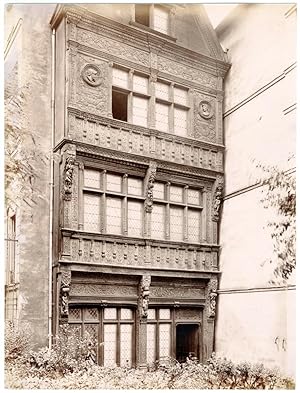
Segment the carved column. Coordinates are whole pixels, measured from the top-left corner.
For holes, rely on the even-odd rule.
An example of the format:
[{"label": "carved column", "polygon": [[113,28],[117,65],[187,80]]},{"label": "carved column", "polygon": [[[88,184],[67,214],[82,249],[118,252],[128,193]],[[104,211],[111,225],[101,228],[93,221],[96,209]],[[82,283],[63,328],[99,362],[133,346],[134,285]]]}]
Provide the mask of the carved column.
[{"label": "carved column", "polygon": [[62,271],[61,273],[60,294],[60,317],[59,315],[60,324],[63,324],[68,323],[69,309],[69,296],[71,280],[71,271]]},{"label": "carved column", "polygon": [[[113,117],[112,110],[112,89],[110,88],[109,87],[108,92],[107,109],[108,117],[112,118]],[[112,77],[113,71],[113,62],[109,62],[108,79],[108,86],[112,86],[112,82],[113,76]]]},{"label": "carved column", "polygon": [[148,310],[150,290],[151,279],[151,275],[142,275],[139,288],[139,357],[138,355],[139,361],[139,368],[146,369],[147,367],[147,324]]},{"label": "carved column", "polygon": [[144,232],[146,237],[149,237],[151,232],[150,223],[150,219],[153,206],[153,192],[154,184],[156,176],[157,165],[156,163],[151,161],[145,177],[145,201],[144,205],[145,213],[145,228]]},{"label": "carved column", "polygon": [[[76,154],[76,145],[66,144],[62,152],[62,164],[61,185],[61,189],[63,204],[62,202],[63,214],[63,227],[70,227],[72,220],[72,214],[71,207],[72,195],[74,191],[74,185],[73,187],[74,179],[75,164]],[[76,189],[74,194],[77,194]]]},{"label": "carved column", "polygon": [[84,224],[84,197],[83,193],[84,179],[84,166],[83,162],[78,162],[78,195],[79,195],[78,199],[79,203],[78,210],[78,228],[79,230],[83,230]]},{"label": "carved column", "polygon": [[222,199],[223,195],[224,181],[223,177],[219,176],[218,176],[216,180],[213,193],[212,210],[213,233],[213,237],[212,241],[217,244],[218,238],[218,223],[220,218]]},{"label": "carved column", "polygon": [[218,288],[218,277],[211,277],[206,288],[206,305],[204,311],[203,327],[204,331],[204,344],[205,342],[204,351],[204,361],[210,357],[213,351],[214,335],[214,325],[216,313],[217,287]]}]

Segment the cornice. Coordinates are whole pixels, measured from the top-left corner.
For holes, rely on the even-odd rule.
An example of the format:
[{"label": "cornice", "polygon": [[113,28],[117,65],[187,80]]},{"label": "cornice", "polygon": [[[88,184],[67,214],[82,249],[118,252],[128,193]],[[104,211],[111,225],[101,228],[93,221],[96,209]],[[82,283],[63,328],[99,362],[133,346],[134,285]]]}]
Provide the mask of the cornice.
[{"label": "cornice", "polygon": [[68,42],[71,49],[75,48],[77,52],[83,55],[93,56],[96,58],[100,58],[108,62],[113,62],[120,65],[130,68],[134,69],[143,73],[149,74],[153,72],[159,77],[163,79],[171,79],[175,82],[181,85],[198,90],[199,92],[207,94],[215,98],[217,95],[224,96],[224,91],[219,89],[206,86],[197,82],[182,78],[179,77],[173,74],[171,75],[163,71],[158,70],[158,68],[152,67],[151,68],[140,64],[136,62],[125,59],[89,46],[82,44],[70,39]]},{"label": "cornice", "polygon": [[78,26],[82,25],[85,29],[93,31],[99,27],[103,35],[104,31],[110,38],[114,36],[140,49],[145,49],[145,42],[149,45],[151,45],[153,50],[161,51],[163,47],[163,55],[167,57],[171,56],[172,59],[192,62],[193,66],[201,66],[205,66],[206,71],[211,73],[216,76],[224,77],[231,65],[224,61],[199,53],[193,51],[161,37],[149,32],[142,31],[142,30],[129,25],[125,25],[114,20],[102,16],[82,7],[74,5],[63,5],[58,7],[50,22],[52,28],[56,28],[60,21],[64,17],[71,21],[73,19]]},{"label": "cornice", "polygon": [[220,151],[224,151],[225,146],[220,144],[206,142],[191,138],[185,137],[180,136],[159,131],[155,129],[148,128],[128,123],[124,124],[124,122],[111,118],[83,111],[73,107],[68,106],[68,113],[85,119],[98,122],[99,124],[108,125],[117,128],[130,131],[135,131],[145,135],[151,135],[165,139],[174,142],[178,142],[184,144],[192,145],[196,147],[215,150]]}]

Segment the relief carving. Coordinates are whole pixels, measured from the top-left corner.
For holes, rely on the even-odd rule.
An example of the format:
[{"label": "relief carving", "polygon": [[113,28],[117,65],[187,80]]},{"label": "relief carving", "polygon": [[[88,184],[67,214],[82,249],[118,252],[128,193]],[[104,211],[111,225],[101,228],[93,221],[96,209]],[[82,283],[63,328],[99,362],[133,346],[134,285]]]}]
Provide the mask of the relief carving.
[{"label": "relief carving", "polygon": [[141,318],[147,318],[148,314],[149,297],[150,293],[151,276],[149,275],[145,275],[141,277],[140,288],[140,314]]},{"label": "relief carving", "polygon": [[61,298],[61,304],[60,311],[61,317],[68,317],[69,313],[69,298],[71,279],[71,271],[63,271],[61,274],[61,284],[60,288]]},{"label": "relief carving", "polygon": [[158,287],[151,287],[151,298],[164,298],[185,299],[198,299],[204,297],[204,290],[200,288],[199,289],[195,288],[185,288],[163,287],[164,286],[160,287],[156,286]]},{"label": "relief carving", "polygon": [[150,163],[146,176],[146,194],[145,207],[145,211],[151,213],[153,206],[153,191],[156,174],[157,164],[154,162],[150,162]]},{"label": "relief carving", "polygon": [[102,81],[100,69],[96,66],[92,64],[87,64],[83,69],[81,73],[83,79],[88,85],[93,86],[95,87],[100,85]]},{"label": "relief carving", "polygon": [[199,103],[199,105],[198,112],[202,118],[206,119],[210,119],[213,115],[213,109],[211,103],[207,101],[203,100]]},{"label": "relief carving", "polygon": [[216,309],[216,304],[217,292],[218,282],[216,278],[212,278],[209,283],[208,286],[208,299],[207,297],[208,305],[208,317],[213,318],[215,317]]},{"label": "relief carving", "polygon": [[95,296],[116,297],[123,296],[136,297],[137,295],[135,286],[117,285],[107,285],[95,284],[83,283],[85,284],[78,283],[74,283],[71,288],[70,295],[73,296]]}]

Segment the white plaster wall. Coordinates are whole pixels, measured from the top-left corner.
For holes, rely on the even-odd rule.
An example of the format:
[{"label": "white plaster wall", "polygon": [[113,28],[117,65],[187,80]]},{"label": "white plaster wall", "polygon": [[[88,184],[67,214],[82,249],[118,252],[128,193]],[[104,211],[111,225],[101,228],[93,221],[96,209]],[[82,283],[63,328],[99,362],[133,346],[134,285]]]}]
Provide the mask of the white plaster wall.
[{"label": "white plaster wall", "polygon": [[[226,150],[225,157],[225,197],[220,229],[220,268],[222,272],[220,283],[215,348],[217,353],[236,361],[248,360],[254,362],[262,362],[269,366],[279,366],[287,375],[295,375],[295,291],[292,285],[296,283],[294,275],[288,282],[289,290],[275,287],[270,282],[275,265],[264,262],[272,255],[273,246],[267,222],[275,215],[271,209],[264,209],[260,201],[262,188],[246,188],[255,185],[263,173],[255,167],[259,163],[266,165],[276,165],[283,170],[292,169],[296,162],[287,158],[295,151],[296,141],[296,110],[287,113],[287,108],[296,103],[296,70],[291,68],[285,72],[296,60],[295,44],[296,40],[296,13],[286,14],[293,5],[289,4],[273,5],[253,4],[238,6],[219,26],[217,30],[222,46],[228,49],[228,58],[233,65],[226,78],[225,87],[224,129]],[[229,195],[241,190],[241,194]],[[251,97],[257,90],[260,94]]]}]

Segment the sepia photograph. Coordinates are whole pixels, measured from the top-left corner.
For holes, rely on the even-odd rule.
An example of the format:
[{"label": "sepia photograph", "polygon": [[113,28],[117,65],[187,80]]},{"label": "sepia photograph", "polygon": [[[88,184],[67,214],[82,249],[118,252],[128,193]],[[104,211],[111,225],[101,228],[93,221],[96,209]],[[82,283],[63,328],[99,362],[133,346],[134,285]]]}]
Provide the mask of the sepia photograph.
[{"label": "sepia photograph", "polygon": [[4,174],[3,195],[4,205],[3,298],[4,388],[9,390],[172,389],[182,390],[265,389],[296,390],[296,201],[297,3],[259,3],[50,3],[40,2],[4,3],[3,49],[4,53],[3,104]]}]

